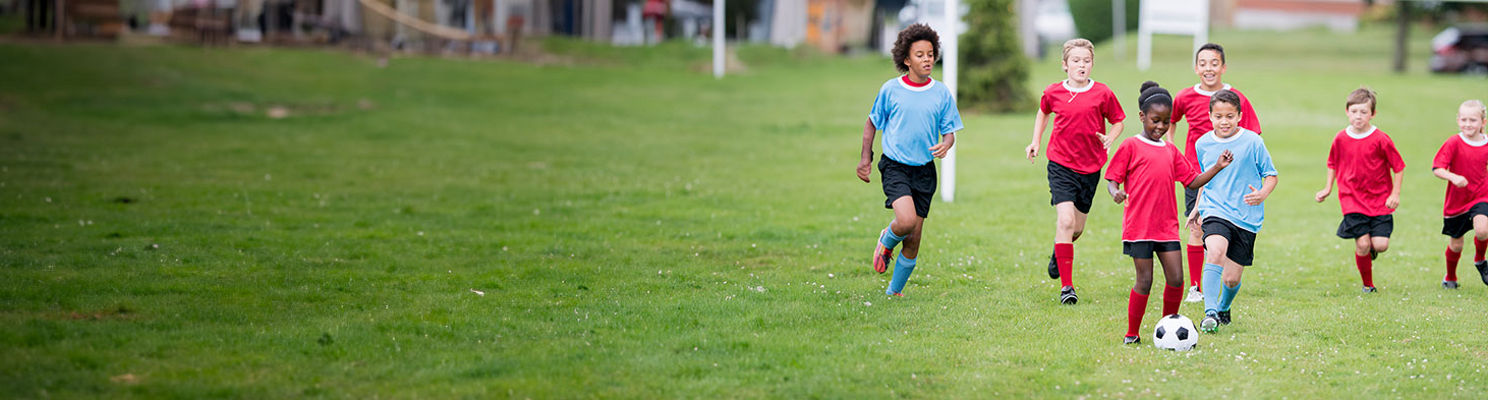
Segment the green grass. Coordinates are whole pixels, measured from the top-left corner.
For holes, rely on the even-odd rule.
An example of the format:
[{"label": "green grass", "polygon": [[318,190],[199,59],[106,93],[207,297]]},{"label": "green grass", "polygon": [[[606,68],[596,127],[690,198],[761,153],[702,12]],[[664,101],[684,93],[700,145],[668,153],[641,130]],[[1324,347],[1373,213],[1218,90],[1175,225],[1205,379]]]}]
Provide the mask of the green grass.
[{"label": "green grass", "polygon": [[[1488,296],[1465,261],[1463,290],[1440,290],[1442,237],[1438,233],[1442,183],[1426,171],[1436,147],[1453,132],[1456,104],[1488,94],[1481,78],[1388,73],[1388,31],[1367,30],[1357,34],[1215,32],[1231,52],[1228,79],[1254,100],[1281,176],[1236,311],[1236,322],[1185,354],[1121,345],[1132,264],[1119,253],[1119,207],[1100,196],[1076,255],[1080,306],[1056,305],[1056,285],[1043,276],[1053,225],[1042,168],[1021,159],[1033,115],[967,115],[959,146],[958,200],[935,204],[917,273],[901,299],[881,295],[887,279],[866,266],[872,240],[888,219],[879,186],[853,178],[862,119],[877,87],[894,74],[888,60],[876,57],[839,58],[758,48],[740,51],[748,70],[716,81],[705,73],[706,51],[679,46],[617,50],[564,41],[546,43],[557,55],[595,62],[545,64],[407,58],[381,69],[368,57],[328,51],[0,44],[0,159],[0,325],[0,391],[7,397],[477,397],[983,397],[1479,397],[1488,384],[1481,310]],[[1393,248],[1375,264],[1380,294],[1361,296],[1347,242],[1335,237],[1337,203],[1313,204],[1329,140],[1345,123],[1342,98],[1361,83],[1380,91],[1378,125],[1394,137],[1409,167]],[[1095,78],[1111,85],[1130,110],[1139,82],[1152,78],[1173,89],[1194,83],[1183,38],[1162,38],[1153,70],[1141,73],[1098,48]],[[1031,91],[1063,76],[1054,61],[1037,63]],[[273,106],[289,110],[287,119],[265,116]]]}]

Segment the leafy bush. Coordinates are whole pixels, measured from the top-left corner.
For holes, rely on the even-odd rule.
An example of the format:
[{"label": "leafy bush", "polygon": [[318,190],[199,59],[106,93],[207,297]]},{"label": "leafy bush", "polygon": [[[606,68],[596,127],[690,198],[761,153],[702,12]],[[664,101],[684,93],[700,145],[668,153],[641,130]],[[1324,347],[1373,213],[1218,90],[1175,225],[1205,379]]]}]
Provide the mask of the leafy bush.
[{"label": "leafy bush", "polygon": [[1022,53],[1015,20],[1016,13],[1012,12],[1013,0],[964,0],[971,9],[965,18],[968,30],[959,39],[959,65],[958,103],[962,108],[994,112],[1030,111],[1035,101],[1025,86],[1029,76],[1029,62]]},{"label": "leafy bush", "polygon": [[[1097,43],[1112,37],[1112,17],[1113,11],[1112,0],[1069,0],[1070,11],[1075,22],[1077,32],[1081,37]],[[1139,0],[1125,0],[1126,31],[1134,31],[1138,28]]]}]

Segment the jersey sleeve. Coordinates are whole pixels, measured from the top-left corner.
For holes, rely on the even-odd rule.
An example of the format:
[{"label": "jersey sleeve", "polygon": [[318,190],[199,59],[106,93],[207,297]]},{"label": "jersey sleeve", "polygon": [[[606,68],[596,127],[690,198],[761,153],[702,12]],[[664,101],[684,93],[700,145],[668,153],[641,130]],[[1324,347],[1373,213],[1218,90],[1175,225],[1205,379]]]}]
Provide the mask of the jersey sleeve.
[{"label": "jersey sleeve", "polygon": [[1405,167],[1405,164],[1392,140],[1386,140],[1384,144],[1384,149],[1391,171],[1398,173],[1402,171]]},{"label": "jersey sleeve", "polygon": [[1326,166],[1328,169],[1337,170],[1342,156],[1342,151],[1340,148],[1340,140],[1342,136],[1335,136],[1330,146],[1330,150],[1326,162]]},{"label": "jersey sleeve", "polygon": [[1044,114],[1051,114],[1053,111],[1053,99],[1049,91],[1046,89],[1042,94],[1040,100],[1040,111]]},{"label": "jersey sleeve", "polygon": [[1278,172],[1275,167],[1271,156],[1263,141],[1258,138],[1254,143],[1254,150],[1257,155],[1256,160],[1256,169],[1259,173],[1261,177],[1277,176]]},{"label": "jersey sleeve", "polygon": [[938,134],[943,135],[960,131],[964,128],[955,98],[947,92],[939,117],[940,125]]},{"label": "jersey sleeve", "polygon": [[1118,183],[1125,183],[1128,173],[1128,169],[1133,152],[1132,145],[1132,141],[1128,140],[1121,144],[1111,159],[1105,175],[1105,179]]},{"label": "jersey sleeve", "polygon": [[886,84],[878,93],[869,112],[868,117],[876,129],[883,131],[887,123],[892,106],[890,96],[889,88]]},{"label": "jersey sleeve", "polygon": [[1194,165],[1181,155],[1176,148],[1170,146],[1169,150],[1172,154],[1173,165],[1172,167],[1174,174],[1172,175],[1178,179],[1176,180],[1186,186],[1194,180],[1199,173]]},{"label": "jersey sleeve", "polygon": [[1113,92],[1106,90],[1106,100],[1102,102],[1102,114],[1105,118],[1108,124],[1114,124],[1124,121],[1126,117],[1117,97]]},{"label": "jersey sleeve", "polygon": [[1451,144],[1453,139],[1449,139],[1446,143],[1444,143],[1435,156],[1433,160],[1432,169],[1446,169],[1450,172],[1450,168],[1454,154]]},{"label": "jersey sleeve", "polygon": [[1242,115],[1238,125],[1244,128],[1252,131],[1258,134],[1261,134],[1261,127],[1256,113],[1250,101],[1244,95],[1240,95],[1241,101],[1241,111]]}]

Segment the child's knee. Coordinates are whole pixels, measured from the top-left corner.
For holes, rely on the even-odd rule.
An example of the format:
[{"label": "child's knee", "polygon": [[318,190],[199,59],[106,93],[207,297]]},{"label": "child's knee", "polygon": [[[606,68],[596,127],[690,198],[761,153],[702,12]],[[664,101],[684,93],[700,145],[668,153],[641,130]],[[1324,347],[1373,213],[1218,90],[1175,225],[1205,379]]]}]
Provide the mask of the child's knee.
[{"label": "child's knee", "polygon": [[1224,276],[1221,280],[1226,287],[1235,287],[1239,285],[1241,281],[1240,276]]},{"label": "child's knee", "polygon": [[1358,256],[1364,256],[1369,255],[1370,251],[1373,249],[1373,245],[1367,240],[1364,240],[1356,242],[1355,255]]},{"label": "child's knee", "polygon": [[1081,229],[1075,229],[1071,234],[1071,240],[1072,242],[1079,239],[1083,232],[1083,230]]},{"label": "child's knee", "polygon": [[1374,252],[1378,253],[1382,253],[1388,250],[1389,246],[1388,240],[1381,241],[1375,241],[1373,244],[1373,248]]}]

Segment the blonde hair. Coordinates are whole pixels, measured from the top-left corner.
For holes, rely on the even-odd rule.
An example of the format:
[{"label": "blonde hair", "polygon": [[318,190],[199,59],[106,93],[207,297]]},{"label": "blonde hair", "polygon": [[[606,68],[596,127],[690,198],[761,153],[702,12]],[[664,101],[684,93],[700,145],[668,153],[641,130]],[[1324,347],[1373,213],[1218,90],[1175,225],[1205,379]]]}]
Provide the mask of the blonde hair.
[{"label": "blonde hair", "polygon": [[1472,99],[1463,102],[1459,107],[1459,113],[1462,108],[1467,108],[1469,107],[1477,109],[1480,117],[1480,119],[1488,119],[1488,107],[1485,107],[1484,103],[1480,100]]},{"label": "blonde hair", "polygon": [[1090,52],[1093,60],[1094,56],[1094,50],[1093,43],[1086,39],[1081,38],[1077,38],[1066,41],[1063,45],[1062,61],[1067,61],[1072,50],[1076,48],[1085,48]]}]

